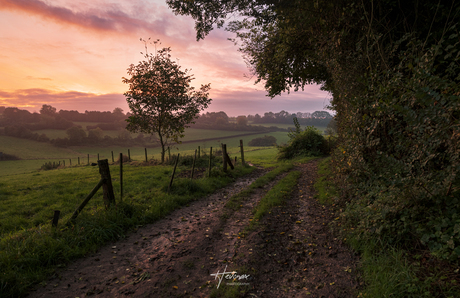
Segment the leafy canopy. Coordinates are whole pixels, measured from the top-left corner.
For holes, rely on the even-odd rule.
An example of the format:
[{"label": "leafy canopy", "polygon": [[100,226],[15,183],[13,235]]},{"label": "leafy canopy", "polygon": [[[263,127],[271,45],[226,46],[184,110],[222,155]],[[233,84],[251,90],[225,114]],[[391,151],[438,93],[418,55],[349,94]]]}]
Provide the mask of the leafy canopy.
[{"label": "leafy canopy", "polygon": [[134,132],[141,132],[157,135],[162,149],[162,162],[164,162],[165,149],[172,141],[179,143],[179,138],[183,137],[184,128],[199,116],[199,112],[207,108],[211,100],[209,96],[210,84],[202,85],[199,90],[189,85],[194,78],[187,69],[181,70],[179,65],[171,59],[171,48],[163,48],[153,53],[146,52],[144,56],[145,60],[141,61],[136,65],[131,64],[128,70],[129,78],[123,78],[124,83],[128,84],[129,90],[125,94],[132,115],[127,120],[127,130]]}]

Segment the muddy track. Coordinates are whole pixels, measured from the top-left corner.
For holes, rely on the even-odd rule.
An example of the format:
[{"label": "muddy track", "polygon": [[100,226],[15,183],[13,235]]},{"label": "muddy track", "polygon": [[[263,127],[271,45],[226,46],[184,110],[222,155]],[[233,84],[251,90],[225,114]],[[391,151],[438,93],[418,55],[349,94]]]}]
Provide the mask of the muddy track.
[{"label": "muddy track", "polygon": [[249,268],[245,289],[248,297],[352,297],[353,290],[356,286],[355,275],[356,257],[339,241],[331,234],[328,225],[333,219],[331,213],[313,199],[313,186],[316,170],[316,161],[297,167],[302,173],[297,188],[284,206],[278,207],[265,217],[253,232],[244,233],[252,215],[252,210],[263,196],[277,181],[258,189],[242,203],[239,210],[235,211],[226,208],[225,204],[231,196],[239,192],[267,171],[259,170],[210,196],[175,211],[165,218],[153,224],[142,227],[126,238],[102,248],[95,254],[74,263],[64,270],[57,272],[55,277],[30,293],[30,297],[208,297],[213,289],[217,287],[219,280],[210,275],[224,270],[229,271]]}]

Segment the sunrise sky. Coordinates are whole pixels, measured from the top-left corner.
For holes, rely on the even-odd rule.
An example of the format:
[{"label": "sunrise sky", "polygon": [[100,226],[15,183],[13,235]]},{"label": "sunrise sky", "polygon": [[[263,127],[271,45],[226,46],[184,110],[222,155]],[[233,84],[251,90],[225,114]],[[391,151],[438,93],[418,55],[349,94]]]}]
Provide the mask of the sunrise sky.
[{"label": "sunrise sky", "polygon": [[241,55],[234,44],[227,40],[232,34],[223,30],[215,30],[202,41],[196,42],[193,20],[189,17],[175,16],[163,0],[134,1],[130,0],[93,0],[89,1],[71,0],[0,0],[0,106],[9,106],[38,112],[43,104],[49,104],[59,109],[84,111],[88,110],[111,111],[116,107],[122,108],[125,112],[129,110],[123,93],[128,90],[121,77],[127,76],[126,70],[131,63],[137,64],[144,57],[139,53],[145,49],[139,38],[160,39],[163,47],[171,47],[173,56],[183,68],[191,69],[195,77],[193,84],[196,88],[202,84],[211,83],[210,96],[213,100],[207,111],[211,112],[224,111],[230,116],[244,115],[285,110],[289,112],[311,112],[324,109],[329,104],[330,94],[319,90],[319,86],[307,86],[303,92],[295,92],[271,99],[267,97],[262,84],[254,85],[254,79],[246,77],[249,73]]}]

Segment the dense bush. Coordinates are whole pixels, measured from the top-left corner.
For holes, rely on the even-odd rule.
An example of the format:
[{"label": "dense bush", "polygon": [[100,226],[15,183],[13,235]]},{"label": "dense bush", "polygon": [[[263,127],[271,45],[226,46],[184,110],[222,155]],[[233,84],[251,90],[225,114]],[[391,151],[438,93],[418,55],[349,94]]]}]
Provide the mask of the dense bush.
[{"label": "dense bush", "polygon": [[460,178],[457,174],[460,168],[460,60],[457,28],[453,26],[446,33],[445,38],[421,51],[425,42],[412,36],[406,36],[398,42],[393,59],[399,62],[390,69],[372,72],[366,83],[367,91],[358,98],[348,100],[346,128],[342,127],[342,147],[335,151],[334,158],[339,174],[346,178],[344,197],[351,201],[345,214],[351,226],[358,223],[356,231],[361,239],[379,237],[386,242],[410,246],[415,242],[427,245],[434,254],[442,258],[457,260],[460,255]]},{"label": "dense bush", "polygon": [[297,127],[298,122],[296,122],[296,131],[290,133],[290,139],[289,143],[285,146],[280,146],[279,148],[278,159],[290,159],[299,156],[320,156],[326,154],[328,149],[326,140],[322,134],[315,128],[310,126],[302,131],[298,125]]},{"label": "dense bush", "polygon": [[250,141],[248,143],[249,146],[276,146],[276,142],[277,142],[276,138],[272,136],[268,136],[266,135],[263,137],[253,139]]}]

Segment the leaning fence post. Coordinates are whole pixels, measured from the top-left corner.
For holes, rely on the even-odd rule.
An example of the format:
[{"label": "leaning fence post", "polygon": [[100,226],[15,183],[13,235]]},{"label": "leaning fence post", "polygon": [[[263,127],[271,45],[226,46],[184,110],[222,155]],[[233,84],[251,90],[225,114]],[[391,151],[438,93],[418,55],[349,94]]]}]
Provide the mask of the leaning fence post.
[{"label": "leaning fence post", "polygon": [[224,158],[226,162],[224,163],[226,163],[225,168],[225,172],[227,169],[227,164],[231,166],[230,167],[233,171],[234,167],[232,163],[231,160],[231,159],[228,154],[227,152],[227,148],[225,143],[224,145],[224,149],[225,153],[224,154]]},{"label": "leaning fence post", "polygon": [[148,162],[147,152],[147,148],[143,148],[145,149],[145,161]]},{"label": "leaning fence post", "polygon": [[99,172],[101,175],[101,180],[104,180],[103,187],[103,196],[104,202],[107,209],[113,203],[115,203],[115,199],[113,189],[110,172],[107,158],[103,160],[99,160],[98,163],[99,168]]},{"label": "leaning fence post", "polygon": [[197,150],[195,150],[195,153],[192,166],[191,179],[193,179],[195,167],[195,164],[197,156]]},{"label": "leaning fence post", "polygon": [[210,147],[210,151],[209,162],[209,168],[208,177],[211,177],[211,173],[212,161],[212,147]]},{"label": "leaning fence post", "polygon": [[67,223],[68,224],[69,224],[74,221],[83,208],[84,208],[89,201],[94,195],[97,191],[104,183],[105,182],[104,179],[100,179],[100,180],[90,193],[75,211]]},{"label": "leaning fence post", "polygon": [[121,152],[120,154],[120,199],[122,202],[123,192],[123,156]]},{"label": "leaning fence post", "polygon": [[241,157],[243,167],[245,165],[244,154],[243,144],[243,140],[241,138],[240,143],[240,145]]},{"label": "leaning fence post", "polygon": [[178,162],[180,153],[179,155],[178,153],[176,160],[175,159],[175,164],[171,178],[168,188],[168,193],[169,193],[172,186],[175,174],[176,169]]}]

